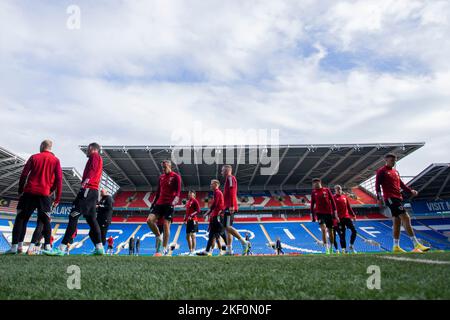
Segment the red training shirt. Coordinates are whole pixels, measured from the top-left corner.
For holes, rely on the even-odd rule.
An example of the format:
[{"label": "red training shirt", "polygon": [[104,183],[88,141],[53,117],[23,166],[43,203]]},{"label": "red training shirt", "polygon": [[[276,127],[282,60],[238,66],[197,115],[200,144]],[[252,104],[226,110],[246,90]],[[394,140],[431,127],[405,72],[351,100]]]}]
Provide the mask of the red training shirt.
[{"label": "red training shirt", "polygon": [[235,211],[238,211],[238,206],[237,195],[238,191],[237,184],[237,180],[235,176],[231,175],[225,177],[226,181],[225,182],[223,194],[224,198],[224,204],[226,209],[234,208]]},{"label": "red training shirt", "polygon": [[200,207],[199,203],[197,199],[193,198],[193,199],[188,200],[186,204],[186,213],[184,221],[189,221],[187,220],[192,219],[194,221],[198,221],[198,216],[197,216],[200,212]]},{"label": "red training shirt", "polygon": [[52,153],[48,151],[44,151],[42,152],[31,156],[25,165],[19,180],[19,194],[26,193],[43,196],[50,196],[56,189],[56,195],[55,202],[59,203],[62,191],[62,171],[59,159]]},{"label": "red training shirt", "polygon": [[318,214],[333,214],[336,210],[336,205],[332,194],[329,188],[321,188],[319,189],[313,189],[311,197],[311,212],[314,216]]},{"label": "red training shirt", "polygon": [[211,209],[210,218],[216,217],[220,214],[223,209],[224,211],[224,199],[223,194],[219,188],[217,188],[217,189],[213,191],[213,195],[214,199],[212,205],[211,204]]},{"label": "red training shirt", "polygon": [[334,196],[334,200],[336,205],[338,217],[341,219],[343,218],[347,218],[352,219],[355,215],[355,214],[351,206],[347,196],[343,194],[341,195],[335,194]]},{"label": "red training shirt", "polygon": [[391,168],[387,166],[384,166],[376,172],[376,180],[375,185],[378,199],[382,199],[381,190],[382,187],[384,199],[387,200],[390,198],[394,198],[399,199],[403,201],[402,190],[411,193],[412,190],[401,180],[399,172],[395,168]]},{"label": "red training shirt", "polygon": [[82,179],[82,189],[89,189],[98,190],[101,181],[103,166],[103,160],[98,152],[93,152],[89,157],[88,161],[85,167]]},{"label": "red training shirt", "polygon": [[176,197],[180,197],[181,189],[181,176],[172,171],[168,174],[164,173],[159,177],[159,183],[155,198],[157,205],[172,205],[172,203]]}]

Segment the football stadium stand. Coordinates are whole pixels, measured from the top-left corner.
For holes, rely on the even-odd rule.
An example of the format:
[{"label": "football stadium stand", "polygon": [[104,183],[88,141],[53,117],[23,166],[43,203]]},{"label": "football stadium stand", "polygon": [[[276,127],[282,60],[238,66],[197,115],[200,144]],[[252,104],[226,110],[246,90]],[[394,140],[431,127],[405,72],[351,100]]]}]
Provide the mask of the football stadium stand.
[{"label": "football stadium stand", "polygon": [[[402,158],[422,147],[424,143],[405,143],[399,144],[333,145],[300,145],[279,147],[279,170],[273,175],[261,175],[259,171],[263,166],[260,162],[249,163],[250,148],[234,147],[233,151],[241,160],[230,163],[238,180],[240,192],[238,196],[240,211],[235,220],[235,226],[242,234],[249,233],[253,254],[264,255],[274,253],[273,244],[277,236],[281,239],[285,252],[290,254],[323,253],[323,248],[320,243],[320,231],[317,224],[311,222],[309,214],[311,181],[313,177],[320,177],[328,187],[341,184],[348,194],[351,203],[358,215],[356,226],[359,233],[355,246],[357,252],[379,252],[390,250],[392,243],[391,221],[380,213],[374,195],[360,184],[374,176],[375,170],[382,165],[384,153],[395,152]],[[115,238],[115,254],[128,254],[128,242],[131,236],[141,238],[141,254],[154,254],[154,236],[145,223],[147,214],[154,197],[160,171],[160,161],[171,158],[174,148],[170,146],[145,146],[141,147],[107,146],[102,149],[105,177],[101,185],[107,187],[114,196],[114,218],[108,234]],[[171,229],[172,255],[182,255],[188,253],[183,222],[184,207],[188,190],[195,189],[203,211],[207,210],[211,196],[208,186],[212,178],[220,178],[220,164],[191,163],[174,165],[174,170],[182,175],[182,192]],[[17,201],[17,181],[24,163],[23,159],[4,149],[0,149],[0,247],[0,251],[6,250],[9,246]],[[430,245],[435,249],[450,250],[450,218],[433,212],[425,217],[413,216],[413,225],[418,236],[424,244]],[[66,168],[64,172],[63,204],[54,213],[52,223],[56,246],[60,241],[67,225],[67,215],[80,184],[80,177],[74,168]],[[425,201],[430,200],[429,196],[438,194],[441,198],[448,195],[448,165],[432,165],[408,184],[421,190]],[[88,227],[82,218],[72,249],[71,254],[89,253],[93,248],[88,235]],[[201,222],[198,235],[198,250],[204,249],[207,239],[207,224]],[[403,248],[410,251],[413,246],[403,230],[401,240]],[[35,221],[33,217],[28,226],[25,243],[30,240]],[[205,147],[214,155],[219,150],[211,147]],[[196,148],[189,147],[189,151],[195,159]],[[87,147],[81,146],[84,153]]]},{"label": "football stadium stand", "polygon": [[[252,252],[256,255],[263,255],[274,254],[273,243],[279,236],[286,254],[294,254],[323,253],[324,251],[319,239],[321,238],[319,226],[309,221],[272,221],[268,218],[258,222],[250,221],[235,223],[235,227],[243,234],[249,234],[252,245]],[[392,246],[392,225],[389,219],[372,219],[358,220],[355,224],[358,231],[358,235],[355,245],[356,252],[378,252],[389,251]],[[128,222],[114,222],[109,229],[108,236],[112,236],[115,241],[114,254],[128,255],[128,244],[131,236],[140,238],[141,243],[140,255],[151,255],[155,253],[155,245],[154,236],[145,223],[128,219]],[[445,218],[413,219],[413,226],[420,241],[434,249],[443,250],[450,250],[450,218]],[[82,221],[78,226],[78,231],[72,247],[71,254],[84,254],[89,253],[94,249],[89,237],[89,226]],[[185,238],[185,225],[178,223],[173,223],[171,229],[171,239],[172,255],[184,255],[189,252]],[[5,251],[9,246],[13,221],[9,218],[0,218],[0,251]],[[197,238],[197,250],[201,251],[205,248],[207,240],[207,224],[200,223]],[[53,221],[53,229],[56,246],[61,241],[67,225],[63,219],[62,222]],[[411,241],[403,230],[400,239],[403,248],[408,251],[413,249]],[[29,221],[25,243],[29,242],[35,225],[35,220]],[[234,246],[239,253],[240,244],[235,240]]]},{"label": "football stadium stand", "polygon": [[[5,199],[17,199],[19,177],[20,176],[26,161],[19,156],[1,147],[0,148],[0,211],[1,213],[2,202],[8,201]],[[76,195],[81,183],[81,177],[75,168],[63,168],[63,184],[62,201],[72,201]],[[4,207],[10,207],[9,206],[2,206]],[[17,204],[14,201],[13,204]]]}]

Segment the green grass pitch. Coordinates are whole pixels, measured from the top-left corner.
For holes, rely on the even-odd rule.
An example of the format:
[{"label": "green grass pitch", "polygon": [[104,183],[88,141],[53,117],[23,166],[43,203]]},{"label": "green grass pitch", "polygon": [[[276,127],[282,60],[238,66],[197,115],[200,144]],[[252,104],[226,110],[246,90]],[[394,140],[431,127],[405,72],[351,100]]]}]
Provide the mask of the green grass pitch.
[{"label": "green grass pitch", "polygon": [[[83,256],[52,257],[38,256],[0,256],[0,299],[265,299],[450,299],[450,252],[423,254],[380,255],[376,254],[340,255],[327,256],[323,255],[286,256],[276,257],[149,257],[107,256],[103,257]],[[71,265],[78,265],[81,271],[81,290],[68,290],[67,285],[68,274],[66,269]],[[379,266],[381,273],[381,290],[368,290],[367,285],[368,274],[366,269],[372,265]],[[424,259],[428,262],[390,260],[385,257],[412,259]],[[428,260],[439,261],[440,264],[431,264]]]}]

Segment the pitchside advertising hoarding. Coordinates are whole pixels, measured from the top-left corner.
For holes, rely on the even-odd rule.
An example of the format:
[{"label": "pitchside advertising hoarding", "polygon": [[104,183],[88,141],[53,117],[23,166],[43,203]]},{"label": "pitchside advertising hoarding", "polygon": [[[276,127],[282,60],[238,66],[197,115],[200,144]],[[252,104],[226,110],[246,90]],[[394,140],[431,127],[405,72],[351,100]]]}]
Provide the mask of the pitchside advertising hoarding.
[{"label": "pitchside advertising hoarding", "polygon": [[[0,213],[15,214],[16,212],[17,204],[17,200],[14,200],[6,198],[0,198]],[[68,217],[69,214],[72,207],[72,203],[64,203],[66,204],[61,204],[57,206],[57,207],[53,209],[52,214],[53,217]]]},{"label": "pitchside advertising hoarding", "polygon": [[432,201],[428,200],[422,200],[411,202],[411,206],[414,214],[417,215],[446,215],[450,214],[450,198],[445,200],[436,200]]}]

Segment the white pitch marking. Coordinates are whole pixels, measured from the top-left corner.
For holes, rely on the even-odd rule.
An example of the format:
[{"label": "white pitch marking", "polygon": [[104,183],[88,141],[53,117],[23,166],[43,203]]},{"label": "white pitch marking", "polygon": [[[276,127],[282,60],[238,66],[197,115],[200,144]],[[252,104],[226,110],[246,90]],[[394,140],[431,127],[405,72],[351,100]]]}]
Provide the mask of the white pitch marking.
[{"label": "white pitch marking", "polygon": [[295,240],[295,238],[291,232],[286,228],[283,229],[286,234],[291,240]]},{"label": "white pitch marking", "polygon": [[383,257],[378,257],[380,258],[392,260],[409,262],[413,262],[429,264],[438,264],[442,265],[443,264],[445,265],[450,264],[450,261],[433,260],[425,259],[415,259],[403,257],[397,257],[385,256],[381,256]]}]

